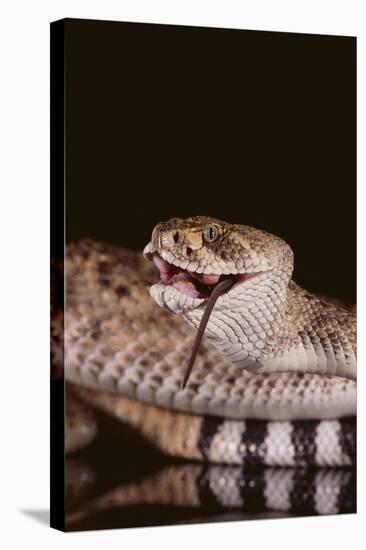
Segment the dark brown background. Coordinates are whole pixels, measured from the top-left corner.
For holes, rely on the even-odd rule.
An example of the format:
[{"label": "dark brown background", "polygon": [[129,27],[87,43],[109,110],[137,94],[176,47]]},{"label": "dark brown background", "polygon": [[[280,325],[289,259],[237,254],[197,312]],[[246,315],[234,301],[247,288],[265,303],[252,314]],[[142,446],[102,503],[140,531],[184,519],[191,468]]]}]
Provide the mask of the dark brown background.
[{"label": "dark brown background", "polygon": [[309,289],[340,297],[350,302],[355,301],[355,66],[356,42],[353,38],[123,23],[67,20],[65,28],[66,60],[66,107],[67,241],[90,237],[139,249],[147,242],[155,222],[172,217],[204,214],[265,229],[282,236],[295,250],[295,280]]}]

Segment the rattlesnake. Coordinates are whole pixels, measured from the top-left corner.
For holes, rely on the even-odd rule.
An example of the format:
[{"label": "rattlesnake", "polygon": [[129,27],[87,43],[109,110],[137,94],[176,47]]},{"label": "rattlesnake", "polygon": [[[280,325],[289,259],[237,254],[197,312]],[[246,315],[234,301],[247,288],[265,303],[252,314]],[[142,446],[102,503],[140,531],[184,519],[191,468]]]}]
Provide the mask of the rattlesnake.
[{"label": "rattlesnake", "polygon": [[[78,398],[104,410],[137,429],[152,443],[169,455],[228,464],[238,464],[346,466],[355,461],[356,361],[355,314],[317,298],[292,282],[293,256],[291,248],[281,239],[266,232],[245,226],[228,224],[212,218],[195,217],[184,220],[176,218],[156,226],[143,254],[88,240],[68,245],[66,261],[66,286],[65,375]],[[214,289],[224,278],[231,286],[217,300],[206,327],[206,337],[199,351],[187,387],[182,390],[182,381],[205,305]],[[162,280],[157,283],[157,266]]]}]

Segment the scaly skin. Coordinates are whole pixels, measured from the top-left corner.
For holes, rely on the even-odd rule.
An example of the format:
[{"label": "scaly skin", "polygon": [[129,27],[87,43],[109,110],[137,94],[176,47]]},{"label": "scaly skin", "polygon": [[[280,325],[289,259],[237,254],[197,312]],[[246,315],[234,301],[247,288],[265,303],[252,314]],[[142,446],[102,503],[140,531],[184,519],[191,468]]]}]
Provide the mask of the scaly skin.
[{"label": "scaly skin", "polygon": [[[65,267],[66,285],[65,332],[65,377],[73,386],[74,393],[84,401],[107,412],[137,430],[165,453],[177,456],[230,464],[261,463],[267,465],[295,465],[346,466],[354,461],[355,426],[352,417],[356,411],[356,385],[354,380],[335,376],[296,372],[260,374],[246,370],[226,360],[207,338],[203,342],[187,387],[182,391],[180,387],[195,336],[195,330],[179,315],[172,315],[158,307],[149,294],[149,288],[158,280],[158,274],[153,264],[140,253],[91,241],[82,241],[68,246]],[[217,301],[214,312],[235,295],[235,288]],[[186,311],[201,317],[200,309]],[[344,315],[345,310],[334,309]],[[260,275],[253,283],[262,280]],[[248,278],[242,286],[251,282]]]},{"label": "scaly skin", "polygon": [[[304,372],[333,375],[356,379],[356,315],[319,299],[301,288],[291,280],[293,269],[293,254],[289,245],[279,238],[264,231],[245,226],[229,224],[213,218],[199,216],[184,220],[176,218],[159,224],[154,228],[151,241],[145,248],[144,253],[147,258],[163,260],[183,270],[203,274],[210,280],[210,275],[247,275],[246,280],[239,282],[218,299],[208,322],[206,332],[209,339],[228,361],[240,367],[258,373],[291,372]],[[191,285],[173,284],[168,280],[152,286],[150,294],[162,308],[181,316],[197,329],[206,303],[206,298],[195,297]],[[214,242],[206,242],[205,233],[210,237],[210,232]],[[169,269],[164,262],[162,269]]]}]

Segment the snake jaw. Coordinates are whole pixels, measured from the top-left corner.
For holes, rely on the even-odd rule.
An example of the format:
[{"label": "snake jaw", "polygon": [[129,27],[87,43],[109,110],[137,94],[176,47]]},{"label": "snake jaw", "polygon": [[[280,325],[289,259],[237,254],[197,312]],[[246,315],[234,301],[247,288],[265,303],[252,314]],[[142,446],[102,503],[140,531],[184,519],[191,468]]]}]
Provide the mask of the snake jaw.
[{"label": "snake jaw", "polygon": [[148,257],[154,264],[159,271],[160,277],[160,283],[171,286],[180,292],[192,298],[205,300],[209,297],[217,284],[225,278],[233,279],[233,285],[238,277],[237,275],[232,275],[204,274],[179,267],[165,260],[158,252],[154,251],[153,253],[149,253]]},{"label": "snake jaw", "polygon": [[[191,307],[197,307],[208,299],[218,284],[224,280],[229,279],[232,284],[222,293],[225,294],[242,283],[260,275],[265,272],[260,271],[248,273],[232,273],[226,274],[204,273],[187,269],[182,265],[180,266],[170,262],[161,255],[154,247],[152,243],[149,243],[144,250],[145,257],[154,263],[160,274],[160,283],[153,286],[157,287],[152,293],[155,300],[162,306],[163,298],[158,296],[167,286],[178,291],[177,297],[183,295],[192,299]],[[170,302],[173,297],[172,292],[170,292]],[[185,303],[185,307],[189,304]]]},{"label": "snake jaw", "polygon": [[[152,287],[150,291],[151,295],[160,306],[177,314],[187,315],[189,310],[201,306],[202,313],[197,331],[196,338],[181,386],[182,390],[186,387],[207,325],[216,303],[235,286],[255,277],[262,272],[257,272],[246,274],[218,274],[197,272],[188,270],[169,262],[156,251],[148,252],[147,256],[154,264],[159,271],[160,277],[160,283]],[[199,304],[193,304],[197,299],[201,300]]]},{"label": "snake jaw", "polygon": [[152,260],[159,271],[160,275],[160,280],[163,284],[170,285],[182,293],[194,298],[205,299],[209,297],[213,289],[217,284],[221,278],[220,275],[199,273],[178,267],[168,262],[161,257],[159,253],[154,252],[152,256]]}]

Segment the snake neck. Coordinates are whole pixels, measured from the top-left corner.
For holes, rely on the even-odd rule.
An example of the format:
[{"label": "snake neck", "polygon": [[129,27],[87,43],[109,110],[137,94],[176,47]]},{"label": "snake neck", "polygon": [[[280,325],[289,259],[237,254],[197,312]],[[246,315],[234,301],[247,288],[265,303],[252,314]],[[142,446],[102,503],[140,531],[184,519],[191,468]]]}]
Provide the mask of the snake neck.
[{"label": "snake neck", "polygon": [[[276,272],[270,272],[266,277],[262,277],[259,286],[257,280],[233,297],[233,303],[229,304],[225,301],[224,306],[218,302],[209,319],[206,330],[206,335],[227,360],[242,368],[255,372],[308,372],[356,379],[356,355],[355,315],[343,309],[327,303],[304,290],[292,281],[284,283]],[[198,309],[183,313],[184,318],[196,329],[199,325],[202,312]]]}]

